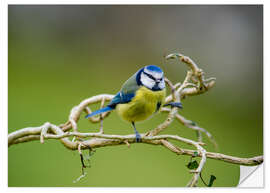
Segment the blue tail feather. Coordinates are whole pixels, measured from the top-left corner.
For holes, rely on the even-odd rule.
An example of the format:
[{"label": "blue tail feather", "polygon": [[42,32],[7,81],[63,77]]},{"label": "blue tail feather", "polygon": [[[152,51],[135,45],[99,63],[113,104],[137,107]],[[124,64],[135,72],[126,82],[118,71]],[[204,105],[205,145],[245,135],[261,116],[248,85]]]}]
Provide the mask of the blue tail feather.
[{"label": "blue tail feather", "polygon": [[85,116],[85,118],[88,118],[99,114],[113,110],[114,108],[107,106],[103,108],[93,112],[92,113]]}]

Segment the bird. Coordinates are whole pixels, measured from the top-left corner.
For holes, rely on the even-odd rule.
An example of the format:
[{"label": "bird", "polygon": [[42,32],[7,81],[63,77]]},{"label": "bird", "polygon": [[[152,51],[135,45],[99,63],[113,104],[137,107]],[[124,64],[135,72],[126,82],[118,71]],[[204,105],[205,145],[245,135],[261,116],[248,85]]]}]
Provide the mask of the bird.
[{"label": "bird", "polygon": [[122,86],[120,90],[113,98],[107,106],[91,113],[84,117],[87,118],[106,112],[116,110],[117,114],[124,120],[131,123],[135,132],[136,142],[141,142],[141,136],[136,128],[135,123],[143,121],[151,117],[155,114],[159,112],[162,106],[168,106],[182,108],[182,104],[180,103],[172,102],[165,105],[166,90],[164,77],[164,73],[161,68],[155,65],[149,65],[140,69],[127,80]]}]

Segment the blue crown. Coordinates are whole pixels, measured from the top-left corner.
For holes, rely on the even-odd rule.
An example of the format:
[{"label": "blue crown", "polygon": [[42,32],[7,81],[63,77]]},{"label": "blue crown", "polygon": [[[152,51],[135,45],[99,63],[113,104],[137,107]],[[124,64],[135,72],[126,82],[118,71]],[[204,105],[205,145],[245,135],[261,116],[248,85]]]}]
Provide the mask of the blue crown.
[{"label": "blue crown", "polygon": [[162,69],[157,66],[153,65],[148,65],[150,66],[146,66],[146,69],[150,71],[159,72],[159,73],[163,72]]}]

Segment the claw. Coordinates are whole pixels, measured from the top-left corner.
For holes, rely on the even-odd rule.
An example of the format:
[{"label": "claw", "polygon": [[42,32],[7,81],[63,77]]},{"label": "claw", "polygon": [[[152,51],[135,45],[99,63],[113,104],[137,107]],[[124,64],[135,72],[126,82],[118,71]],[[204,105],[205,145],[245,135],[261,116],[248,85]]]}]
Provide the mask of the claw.
[{"label": "claw", "polygon": [[143,141],[141,139],[141,135],[137,132],[135,132],[136,137],[136,141],[137,143]]}]

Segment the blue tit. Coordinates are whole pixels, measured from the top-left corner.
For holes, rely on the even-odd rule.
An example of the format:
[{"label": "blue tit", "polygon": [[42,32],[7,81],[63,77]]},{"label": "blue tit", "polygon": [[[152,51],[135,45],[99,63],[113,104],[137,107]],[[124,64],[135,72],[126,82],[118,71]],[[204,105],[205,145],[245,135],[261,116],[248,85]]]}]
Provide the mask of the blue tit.
[{"label": "blue tit", "polygon": [[[136,142],[140,142],[141,138],[135,126],[135,122],[143,121],[150,117],[159,111],[161,107],[165,102],[166,91],[164,78],[164,74],[161,68],[154,65],[150,65],[144,67],[139,70],[124,83],[120,91],[118,92],[107,106],[103,108],[86,115],[86,119],[87,118],[106,112],[111,111],[116,109],[119,116],[123,119],[131,123],[134,129],[136,137]],[[181,103],[170,103],[165,105],[177,106],[181,108]]]}]

